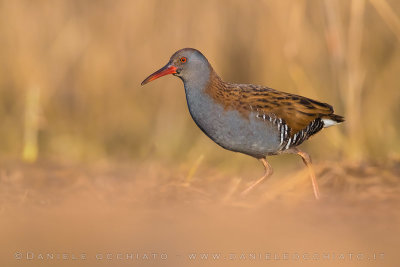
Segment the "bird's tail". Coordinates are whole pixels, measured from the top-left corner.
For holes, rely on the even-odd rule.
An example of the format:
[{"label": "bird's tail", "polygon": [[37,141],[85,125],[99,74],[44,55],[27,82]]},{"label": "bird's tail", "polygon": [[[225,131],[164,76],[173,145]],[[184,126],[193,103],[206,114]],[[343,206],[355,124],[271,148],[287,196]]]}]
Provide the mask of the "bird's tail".
[{"label": "bird's tail", "polygon": [[321,118],[324,124],[324,128],[332,126],[342,122],[345,121],[344,117],[339,115],[334,114],[330,114]]}]

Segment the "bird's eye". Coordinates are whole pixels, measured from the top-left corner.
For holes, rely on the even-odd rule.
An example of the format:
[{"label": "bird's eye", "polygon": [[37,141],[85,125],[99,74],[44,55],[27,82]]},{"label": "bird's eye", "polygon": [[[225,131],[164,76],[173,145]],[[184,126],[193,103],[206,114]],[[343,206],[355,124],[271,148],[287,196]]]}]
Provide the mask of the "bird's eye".
[{"label": "bird's eye", "polygon": [[186,63],[187,59],[186,57],[181,57],[180,60],[181,63]]}]

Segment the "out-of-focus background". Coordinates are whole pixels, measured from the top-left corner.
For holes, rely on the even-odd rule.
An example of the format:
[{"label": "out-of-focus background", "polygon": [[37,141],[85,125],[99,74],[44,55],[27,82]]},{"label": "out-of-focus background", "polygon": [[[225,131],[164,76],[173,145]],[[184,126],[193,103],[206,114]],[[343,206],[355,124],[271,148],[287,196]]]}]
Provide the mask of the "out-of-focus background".
[{"label": "out-of-focus background", "polygon": [[172,76],[141,87],[140,82],[148,75],[166,63],[172,53],[181,48],[194,47],[203,52],[223,79],[233,82],[262,84],[284,91],[300,94],[332,104],[336,112],[346,117],[346,123],[323,132],[304,146],[317,157],[371,159],[381,160],[400,149],[399,133],[400,91],[398,76],[400,69],[400,24],[398,16],[400,9],[399,1],[357,1],[88,1],[1,1],[0,84],[0,156],[5,157],[24,158],[28,160],[58,158],[80,161],[103,159],[128,159],[159,158],[177,161],[193,159],[204,153],[207,163],[226,162],[242,165],[243,158],[219,149],[196,128],[187,111],[183,87],[180,81]]},{"label": "out-of-focus background", "polygon": [[[1,245],[1,258],[10,266],[19,264],[12,254],[16,251],[73,251],[77,252],[116,251],[135,249],[160,250],[172,247],[173,265],[182,263],[173,253],[186,254],[185,250],[260,251],[316,251],[320,249],[342,251],[387,252],[386,262],[366,261],[359,263],[381,266],[399,263],[399,259],[392,255],[397,230],[400,184],[400,121],[398,117],[400,110],[400,2],[393,0],[210,1],[86,0],[28,1],[0,1],[0,212],[5,236],[12,241]],[[323,131],[302,146],[313,158],[322,193],[328,199],[322,204],[313,203],[309,182],[301,160],[293,156],[272,157],[270,161],[276,173],[248,199],[241,199],[236,193],[263,172],[260,164],[250,157],[223,150],[206,137],[195,125],[188,112],[182,82],[174,77],[165,77],[142,87],[141,81],[166,63],[173,52],[184,47],[198,48],[204,54],[223,79],[230,82],[259,84],[330,103],[347,122]],[[191,224],[198,231],[191,240],[186,237]],[[153,233],[155,227],[172,230]],[[324,262],[336,267],[337,261]],[[42,261],[32,261],[36,265],[44,265]],[[132,244],[138,235],[141,242]],[[331,241],[321,238],[326,233]],[[272,241],[258,236],[271,236]],[[261,229],[255,230],[259,219]],[[290,234],[283,238],[279,232]],[[72,264],[67,261],[56,264]]]}]

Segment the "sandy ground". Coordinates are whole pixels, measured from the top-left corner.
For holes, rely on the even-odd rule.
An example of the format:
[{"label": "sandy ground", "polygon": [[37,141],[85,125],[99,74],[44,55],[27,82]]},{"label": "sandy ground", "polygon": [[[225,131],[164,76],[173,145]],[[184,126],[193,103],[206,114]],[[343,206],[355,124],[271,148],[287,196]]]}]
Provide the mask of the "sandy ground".
[{"label": "sandy ground", "polygon": [[282,177],[274,176],[256,189],[245,199],[239,195],[251,178],[244,179],[219,175],[217,170],[200,168],[192,175],[188,176],[186,171],[155,163],[108,163],[85,165],[45,162],[30,165],[17,162],[0,161],[0,266],[254,266],[400,266],[400,212],[400,162],[393,160],[382,165],[368,164],[317,164],[315,168],[323,197],[320,201],[314,201],[306,170],[297,170]]}]

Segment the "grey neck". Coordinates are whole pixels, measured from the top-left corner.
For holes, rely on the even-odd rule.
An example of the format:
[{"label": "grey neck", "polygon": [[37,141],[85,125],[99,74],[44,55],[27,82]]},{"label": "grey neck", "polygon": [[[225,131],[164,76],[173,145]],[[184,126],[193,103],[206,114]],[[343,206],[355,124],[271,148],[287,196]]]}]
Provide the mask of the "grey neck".
[{"label": "grey neck", "polygon": [[205,91],[208,85],[210,78],[211,68],[204,69],[198,69],[198,74],[192,72],[194,76],[186,76],[180,77],[183,81],[185,90],[186,98],[190,114],[197,125],[209,136],[210,131],[207,127],[212,125],[209,121],[213,115],[214,109],[215,107],[212,99]]},{"label": "grey neck", "polygon": [[198,64],[196,69],[192,69],[190,72],[185,74],[184,76],[180,77],[183,81],[186,92],[187,93],[195,90],[204,92],[205,89],[209,82],[210,78],[211,69],[208,65],[204,64]]}]

